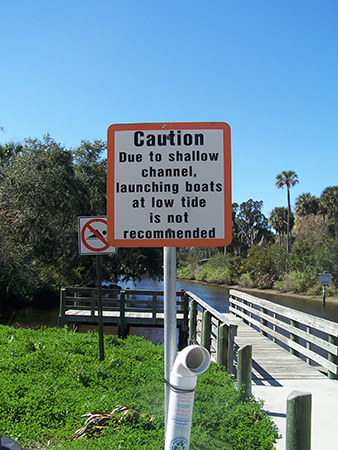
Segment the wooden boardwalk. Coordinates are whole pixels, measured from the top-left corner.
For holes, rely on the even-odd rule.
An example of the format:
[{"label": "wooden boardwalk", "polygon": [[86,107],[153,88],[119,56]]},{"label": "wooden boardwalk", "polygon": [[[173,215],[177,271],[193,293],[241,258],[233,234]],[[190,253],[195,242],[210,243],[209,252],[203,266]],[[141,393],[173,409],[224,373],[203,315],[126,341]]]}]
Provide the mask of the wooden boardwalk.
[{"label": "wooden boardwalk", "polygon": [[237,324],[238,328],[235,343],[239,348],[252,344],[252,391],[254,396],[264,402],[263,408],[275,423],[281,436],[276,445],[276,449],[285,450],[286,420],[286,409],[287,397],[295,390],[310,392],[312,396],[312,450],[338,450],[338,432],[337,428],[338,406],[338,381],[330,379],[314,367],[308,364],[273,342],[232,314],[225,314],[228,320]]},{"label": "wooden boardwalk", "polygon": [[318,370],[308,364],[304,361],[293,355],[254,329],[245,324],[242,320],[231,314],[225,314],[231,322],[236,323],[238,327],[235,342],[238,347],[242,347],[248,344],[252,344],[252,367],[253,371],[252,378],[254,384],[274,385],[278,384],[277,380],[290,379],[322,379],[327,377]]}]

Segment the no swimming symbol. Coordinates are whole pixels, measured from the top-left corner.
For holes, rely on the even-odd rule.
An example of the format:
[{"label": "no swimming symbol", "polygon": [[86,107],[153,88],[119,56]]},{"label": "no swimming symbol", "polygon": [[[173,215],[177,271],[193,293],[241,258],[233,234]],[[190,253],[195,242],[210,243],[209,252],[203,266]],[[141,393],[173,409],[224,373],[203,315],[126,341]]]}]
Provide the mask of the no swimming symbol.
[{"label": "no swimming symbol", "polygon": [[84,254],[115,253],[115,248],[110,246],[107,239],[107,219],[98,217],[79,217],[79,254]]}]

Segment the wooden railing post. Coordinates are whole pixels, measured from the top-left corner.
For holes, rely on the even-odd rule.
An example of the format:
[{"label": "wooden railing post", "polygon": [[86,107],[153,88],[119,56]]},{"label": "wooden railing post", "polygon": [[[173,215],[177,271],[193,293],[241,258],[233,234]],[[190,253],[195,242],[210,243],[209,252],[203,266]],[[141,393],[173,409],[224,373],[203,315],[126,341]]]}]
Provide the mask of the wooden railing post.
[{"label": "wooden railing post", "polygon": [[[248,315],[248,311],[247,311],[246,307],[248,304],[249,303],[245,300],[242,300],[242,312],[246,315]],[[251,326],[250,322],[248,321],[244,318],[243,317],[243,322],[247,325]]]},{"label": "wooden railing post", "polygon": [[229,366],[228,357],[228,345],[229,327],[225,324],[220,324],[218,327],[217,351],[217,363],[224,366],[227,370],[228,372],[228,364]]},{"label": "wooden railing post", "polygon": [[[290,332],[290,340],[297,343],[299,342],[299,338],[297,335]],[[290,325],[294,327],[299,328],[300,326],[300,324],[296,321],[292,319],[290,319]],[[299,357],[299,352],[294,349],[290,347],[290,353],[298,357]]]},{"label": "wooden railing post", "polygon": [[179,329],[179,343],[178,347],[180,351],[188,345],[188,337],[189,333],[188,328],[188,302],[189,302],[187,294],[185,293],[183,289],[181,289],[182,294],[181,295],[181,307],[180,309],[182,313],[183,311],[183,322]]},{"label": "wooden railing post", "polygon": [[179,303],[180,301],[179,306],[178,310],[181,311],[185,310],[184,309],[184,289],[182,288],[180,289],[181,295],[179,295],[179,300],[180,298]]},{"label": "wooden railing post", "polygon": [[189,299],[187,293],[184,293],[183,298],[184,303],[183,306],[183,313],[184,317],[183,322],[185,327],[188,329],[189,323]]},{"label": "wooden railing post", "polygon": [[227,361],[228,359],[227,372],[230,374],[234,373],[233,372],[234,367],[235,347],[235,337],[237,334],[237,325],[233,324],[230,324],[228,335],[228,354]]},{"label": "wooden railing post", "polygon": [[189,323],[189,342],[191,343],[196,341],[197,318],[197,303],[195,300],[191,300],[190,304]]},{"label": "wooden railing post", "polygon": [[207,349],[209,351],[210,351],[211,341],[211,313],[207,310],[206,309],[203,313],[202,326],[202,343],[201,345]]},{"label": "wooden railing post", "polygon": [[65,314],[66,310],[66,288],[62,287],[61,286],[60,293],[60,310],[58,320],[58,326],[61,327],[65,326],[66,322]]},{"label": "wooden railing post", "polygon": [[154,291],[153,295],[152,308],[152,323],[155,324],[156,324],[157,308],[157,295]]},{"label": "wooden railing post", "polygon": [[[265,319],[261,318],[260,321],[262,325],[268,327],[268,321]],[[268,310],[265,308],[261,308],[261,312],[268,315]],[[261,332],[266,338],[268,335],[268,333],[264,331],[261,331]]]},{"label": "wooden railing post", "polygon": [[126,297],[125,291],[121,291],[120,294],[120,315],[118,325],[118,336],[124,338],[126,337],[126,331],[127,331],[125,315],[125,295]]},{"label": "wooden railing post", "polygon": [[311,393],[294,390],[288,397],[287,400],[286,432],[286,450],[311,450],[311,408],[312,398]]},{"label": "wooden railing post", "polygon": [[[328,360],[338,366],[338,358],[337,354],[335,355],[329,352],[328,355]],[[328,338],[328,342],[334,345],[338,346],[338,338],[337,336],[329,335]],[[331,379],[338,380],[337,370],[336,368],[336,373],[332,373],[330,370],[328,373],[328,377]]]},{"label": "wooden railing post", "polygon": [[92,319],[95,318],[95,314],[96,298],[96,289],[94,288],[92,289],[91,290],[91,315]]},{"label": "wooden railing post", "polygon": [[238,350],[237,357],[237,361],[238,365],[237,370],[237,390],[241,392],[241,397],[244,401],[252,396],[252,345],[247,345]]}]

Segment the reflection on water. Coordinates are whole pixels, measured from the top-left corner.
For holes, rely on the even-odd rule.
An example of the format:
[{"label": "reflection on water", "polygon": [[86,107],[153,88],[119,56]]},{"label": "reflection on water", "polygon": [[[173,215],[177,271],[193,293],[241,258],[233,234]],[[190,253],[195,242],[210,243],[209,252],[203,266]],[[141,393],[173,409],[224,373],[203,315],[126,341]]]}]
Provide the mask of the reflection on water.
[{"label": "reflection on water", "polygon": [[[327,299],[325,310],[321,301],[308,298],[283,295],[261,291],[245,290],[253,295],[314,315],[325,318],[332,321],[338,322],[338,302]],[[58,306],[42,308],[37,309],[31,307],[18,310],[8,309],[2,309],[0,304],[0,324],[9,325],[13,325],[17,324],[23,327],[37,328],[42,326],[53,327],[57,326],[57,320],[59,312]],[[177,281],[177,290],[183,289],[187,291],[190,291],[208,303],[217,310],[224,313],[229,312],[228,289],[224,287],[206,285],[185,281]],[[162,344],[164,340],[162,328],[135,327],[131,327],[130,334],[142,336],[156,344]],[[130,282],[118,284],[123,288],[154,290],[163,290],[163,281],[156,281],[149,279],[145,279],[136,283]],[[117,334],[117,328],[112,326],[104,326],[104,332],[108,334]],[[97,330],[97,327],[86,326],[82,325],[79,331]]]},{"label": "reflection on water", "polygon": [[[177,290],[183,289],[186,291],[190,291],[208,303],[214,308],[223,313],[229,312],[228,289],[220,286],[206,285],[185,281],[177,281],[176,286]],[[149,279],[144,279],[139,282],[133,283],[134,282],[118,283],[122,288],[139,289],[160,290],[164,290],[163,281],[157,281]]]}]

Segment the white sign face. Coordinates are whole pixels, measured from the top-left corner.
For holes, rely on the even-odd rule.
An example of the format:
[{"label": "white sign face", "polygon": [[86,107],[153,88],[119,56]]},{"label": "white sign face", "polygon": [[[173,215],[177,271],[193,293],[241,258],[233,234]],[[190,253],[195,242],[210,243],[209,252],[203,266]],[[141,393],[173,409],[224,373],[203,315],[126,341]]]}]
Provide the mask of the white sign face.
[{"label": "white sign face", "polygon": [[320,284],[323,285],[330,285],[332,282],[332,274],[321,274],[320,280]]},{"label": "white sign face", "polygon": [[107,221],[106,217],[79,217],[79,229],[78,236],[79,250],[79,254],[84,255],[88,255],[109,254],[116,253],[116,249],[113,247],[111,247],[107,240]]},{"label": "white sign face", "polygon": [[230,132],[230,127],[224,123],[169,123],[167,124],[154,124],[112,125],[108,130],[108,237],[110,244],[118,246],[197,246],[228,245],[231,241],[232,220],[231,203]]}]

